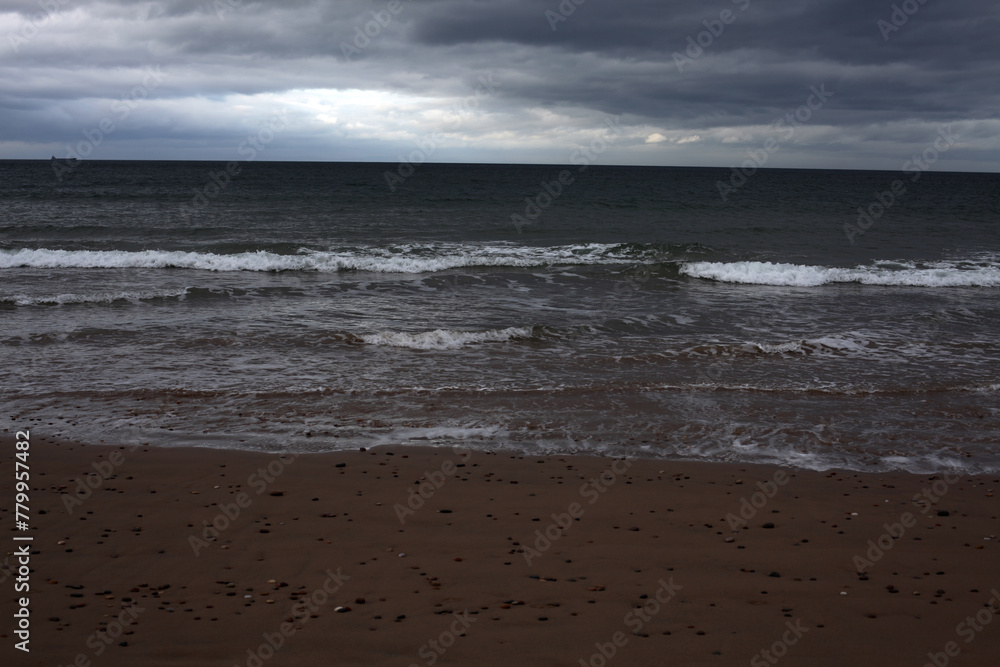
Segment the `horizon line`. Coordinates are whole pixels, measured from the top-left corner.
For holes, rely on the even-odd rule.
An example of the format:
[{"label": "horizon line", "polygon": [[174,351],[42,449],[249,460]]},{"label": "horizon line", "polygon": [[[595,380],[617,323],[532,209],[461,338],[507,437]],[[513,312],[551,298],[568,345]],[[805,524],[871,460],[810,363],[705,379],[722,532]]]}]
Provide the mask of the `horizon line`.
[{"label": "horizon line", "polygon": [[[114,159],[100,158],[73,160],[78,163],[93,162],[170,162],[237,163],[258,162],[276,164],[344,164],[395,165],[399,164],[398,160],[390,161],[364,160],[277,160],[177,159],[118,158]],[[473,162],[428,162],[421,163],[421,166],[489,166],[514,167],[557,167],[579,169],[579,165],[566,163]],[[731,170],[732,166],[658,165],[618,164],[589,164],[588,168],[684,169]],[[902,170],[893,169],[847,168],[843,167],[759,167],[757,171],[848,171],[883,173],[896,173]],[[940,173],[1000,175],[1000,165],[996,171],[973,171],[938,169],[929,169],[921,173]],[[46,158],[0,158],[0,162],[48,162],[66,159],[53,157]]]}]

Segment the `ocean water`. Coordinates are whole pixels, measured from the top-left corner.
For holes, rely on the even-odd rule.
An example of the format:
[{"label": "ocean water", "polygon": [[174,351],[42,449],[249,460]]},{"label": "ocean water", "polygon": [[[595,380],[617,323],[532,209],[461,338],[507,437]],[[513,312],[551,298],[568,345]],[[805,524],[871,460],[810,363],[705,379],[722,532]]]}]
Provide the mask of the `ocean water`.
[{"label": "ocean water", "polygon": [[[1000,175],[975,174],[865,172],[762,170],[723,200],[716,185],[730,170],[593,166],[423,165],[402,182],[385,179],[398,165],[241,162],[227,175],[225,163],[98,161],[56,166],[44,161],[0,161],[0,397],[5,421],[50,435],[90,442],[308,451],[350,449],[381,444],[452,445],[536,453],[592,453],[719,461],[763,462],[818,469],[996,472],[1000,458]],[[898,178],[906,189],[889,204],[884,194]],[[870,211],[870,222],[858,228],[859,209]]]}]

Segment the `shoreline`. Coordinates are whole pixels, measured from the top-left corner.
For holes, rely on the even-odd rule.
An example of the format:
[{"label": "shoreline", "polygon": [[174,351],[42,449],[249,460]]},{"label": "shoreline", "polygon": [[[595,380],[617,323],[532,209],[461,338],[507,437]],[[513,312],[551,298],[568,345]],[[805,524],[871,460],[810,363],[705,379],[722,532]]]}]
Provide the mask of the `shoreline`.
[{"label": "shoreline", "polygon": [[[961,476],[795,470],[765,465],[568,456],[537,456],[404,446],[288,457],[223,449],[123,447],[55,442],[31,436],[31,493],[31,654],[15,651],[10,622],[0,632],[15,664],[291,665],[316,663],[383,665],[476,664],[659,664],[667,655],[686,665],[773,664],[768,657],[790,664],[924,665],[938,652],[955,665],[981,665],[1000,652],[997,555],[998,475]],[[13,431],[0,437],[4,469],[14,471]],[[16,612],[11,576],[3,570],[4,616]],[[13,505],[13,474],[3,474],[4,507]]]}]

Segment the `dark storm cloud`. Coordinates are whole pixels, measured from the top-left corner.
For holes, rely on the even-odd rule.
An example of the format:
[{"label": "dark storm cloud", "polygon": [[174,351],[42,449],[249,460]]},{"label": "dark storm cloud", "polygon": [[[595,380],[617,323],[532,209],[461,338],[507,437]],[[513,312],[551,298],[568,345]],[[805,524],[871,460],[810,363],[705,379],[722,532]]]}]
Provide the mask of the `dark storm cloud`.
[{"label": "dark storm cloud", "polygon": [[[985,90],[989,69],[997,67],[1000,55],[995,36],[1000,28],[1000,11],[996,2],[927,2],[886,40],[877,21],[892,19],[892,5],[862,0],[834,0],[790,3],[776,0],[745,0],[709,3],[696,1],[666,3],[644,0],[611,3],[589,0],[560,22],[538,19],[545,9],[558,8],[558,2],[540,2],[479,4],[462,13],[460,2],[437,2],[415,29],[416,40],[425,45],[472,46],[481,43],[516,43],[547,50],[553,47],[576,53],[603,53],[609,58],[662,64],[659,76],[644,75],[631,80],[603,81],[596,87],[583,71],[576,77],[545,82],[552,100],[580,101],[576,94],[619,110],[636,100],[651,114],[661,116],[680,106],[679,118],[691,118],[691,109],[710,107],[723,111],[722,122],[731,122],[731,115],[753,114],[753,107],[798,105],[803,82],[826,81],[852,96],[851,108],[897,115],[901,112],[963,113],[979,99],[984,111],[996,102],[998,90]],[[707,32],[706,20],[718,27],[720,12],[732,11],[732,20],[684,69],[685,77],[678,77],[672,54],[698,53],[699,33]],[[702,60],[724,59],[728,55],[740,60],[740,66],[716,67]],[[544,90],[533,90],[532,97],[544,95]]]},{"label": "dark storm cloud", "polygon": [[[118,120],[103,149],[107,157],[131,156],[130,145],[172,156],[209,157],[231,148],[233,139],[280,106],[292,114],[287,132],[269,156],[309,159],[339,151],[386,160],[421,137],[447,131],[438,159],[560,161],[607,116],[620,116],[628,130],[606,156],[609,161],[666,164],[729,164],[773,134],[776,122],[806,105],[816,87],[833,92],[786,141],[774,166],[852,166],[889,167],[931,141],[938,126],[955,123],[962,140],[937,167],[996,170],[1000,153],[1000,91],[995,75],[1000,58],[1000,6],[988,1],[754,0],[585,0],[418,0],[253,2],[236,0],[145,2],[66,0],[13,0],[0,12],[0,152],[20,156],[54,150],[127,103],[130,112]],[[470,98],[487,72],[501,82],[455,123],[444,126],[442,112]],[[136,96],[149,67],[161,68],[163,79]]]}]

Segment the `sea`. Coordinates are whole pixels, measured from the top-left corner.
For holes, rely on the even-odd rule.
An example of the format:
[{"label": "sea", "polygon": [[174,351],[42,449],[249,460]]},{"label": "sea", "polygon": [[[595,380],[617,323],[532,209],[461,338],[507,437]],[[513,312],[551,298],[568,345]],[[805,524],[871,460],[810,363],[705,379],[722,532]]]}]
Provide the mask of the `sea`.
[{"label": "sea", "polygon": [[1000,174],[762,169],[745,175],[727,169],[568,165],[538,165],[0,160],[0,400],[5,428],[31,426],[33,435],[90,443],[316,452],[388,445],[458,447],[531,455],[574,454],[773,464],[816,470],[996,473],[1000,462]]}]

